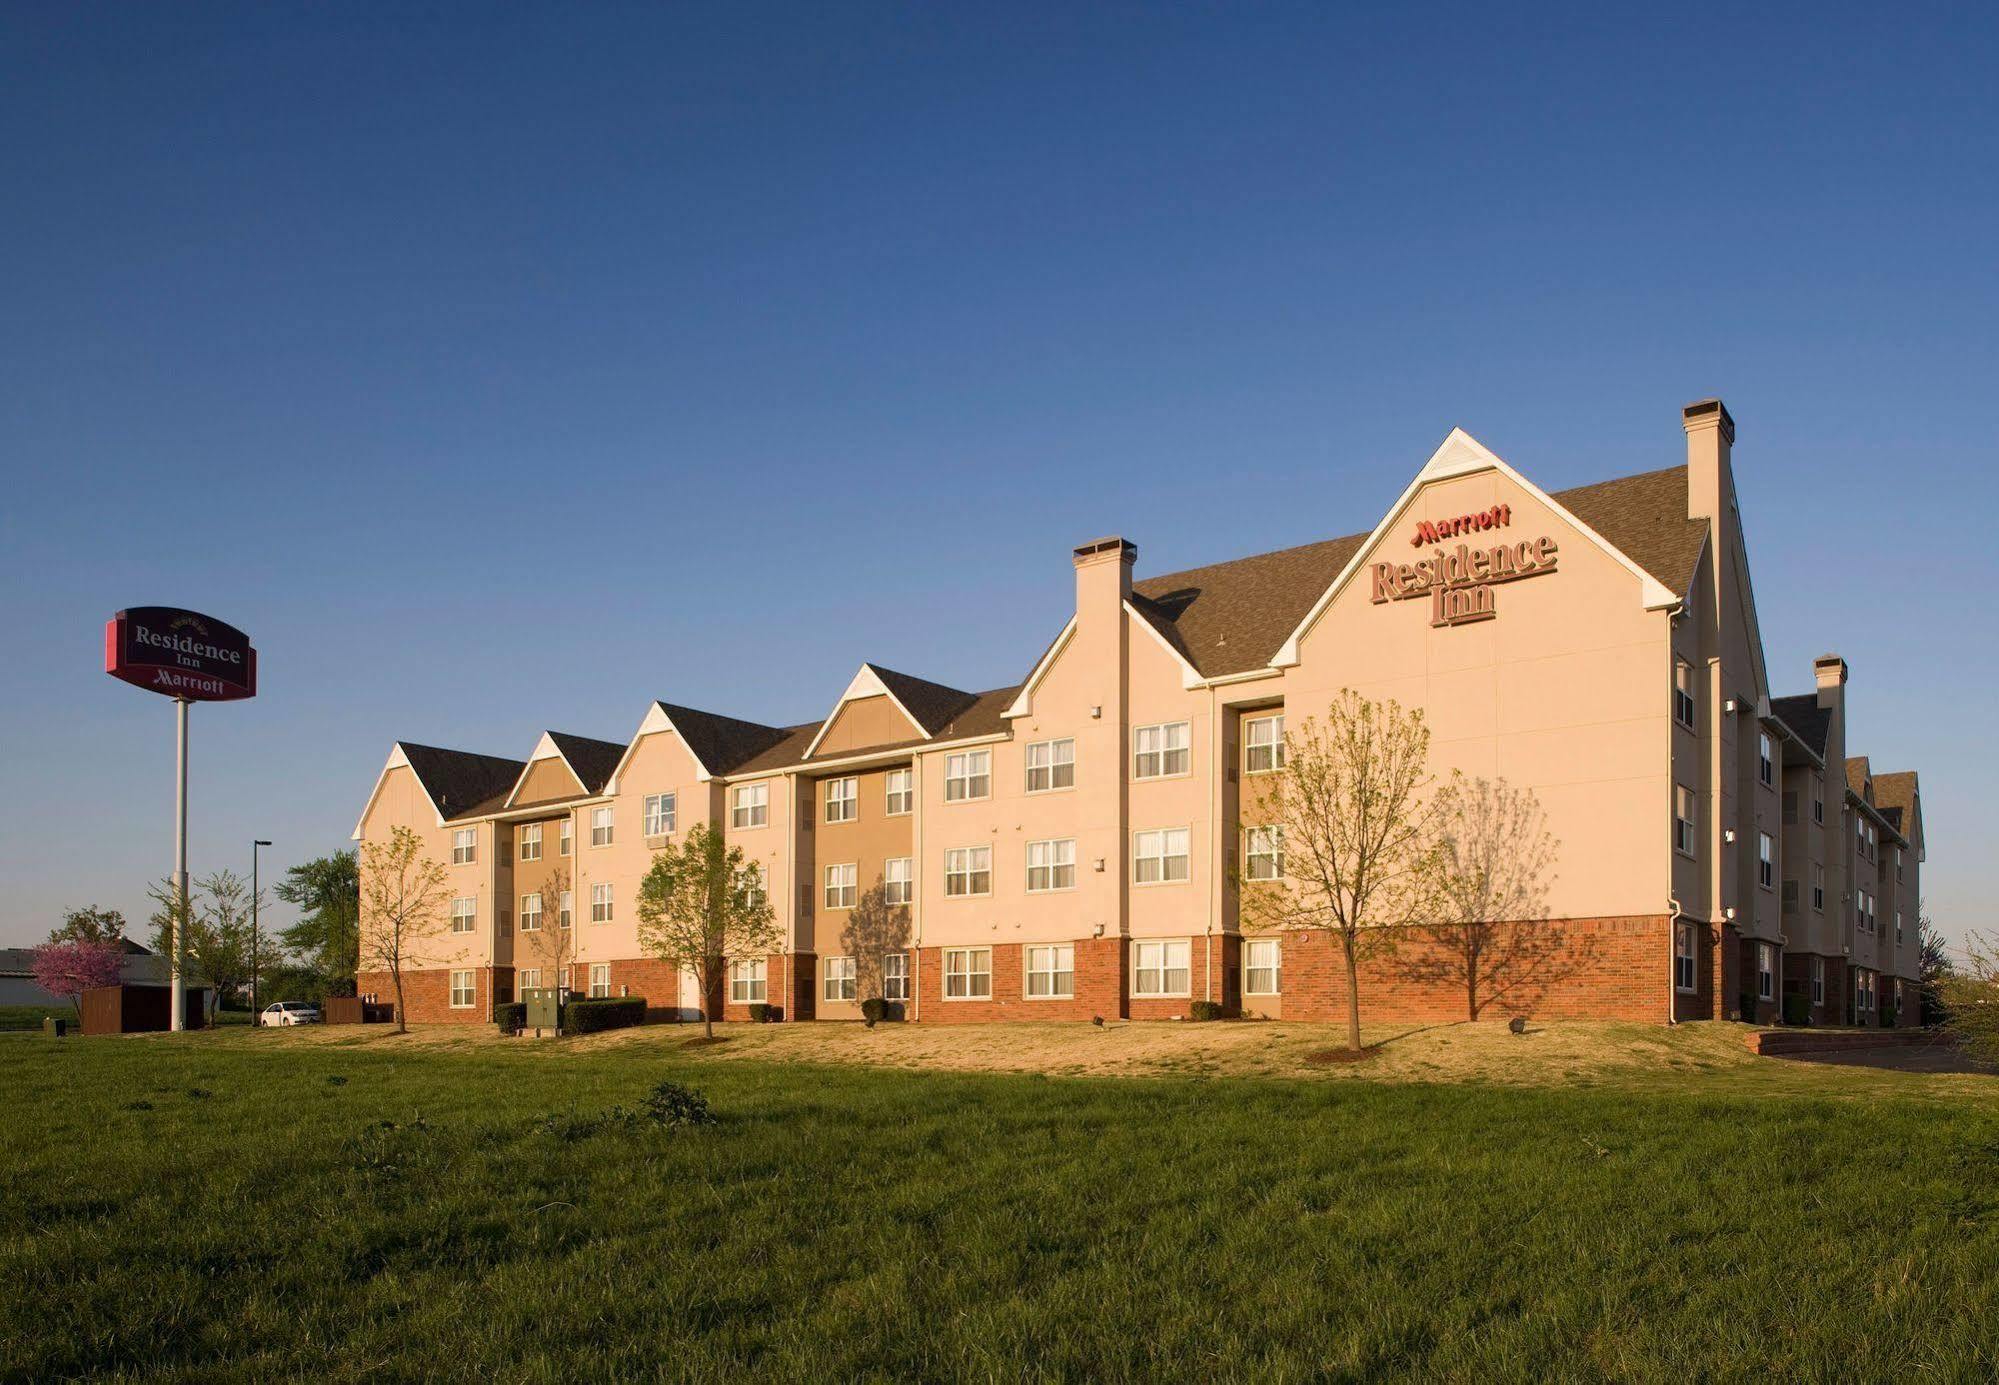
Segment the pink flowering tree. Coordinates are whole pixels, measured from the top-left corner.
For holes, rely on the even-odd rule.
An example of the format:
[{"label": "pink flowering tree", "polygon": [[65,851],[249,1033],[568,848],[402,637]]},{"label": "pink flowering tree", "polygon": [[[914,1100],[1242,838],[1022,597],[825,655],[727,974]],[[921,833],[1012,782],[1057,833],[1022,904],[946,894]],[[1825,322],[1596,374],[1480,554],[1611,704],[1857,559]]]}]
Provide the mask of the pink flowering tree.
[{"label": "pink flowering tree", "polygon": [[32,970],[36,983],[51,994],[76,1006],[82,990],[118,984],[121,978],[123,950],[109,941],[50,941],[33,949]]}]

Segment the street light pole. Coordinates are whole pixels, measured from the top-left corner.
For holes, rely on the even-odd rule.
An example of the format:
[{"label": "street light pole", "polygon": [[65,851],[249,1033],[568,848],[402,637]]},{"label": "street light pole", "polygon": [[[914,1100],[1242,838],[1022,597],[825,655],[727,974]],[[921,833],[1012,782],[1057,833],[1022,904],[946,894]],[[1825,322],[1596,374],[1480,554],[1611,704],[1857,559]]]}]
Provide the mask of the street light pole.
[{"label": "street light pole", "polygon": [[258,1023],[259,1007],[259,906],[260,902],[258,849],[272,844],[269,840],[253,839],[252,915],[253,929],[252,943],[251,1014],[253,1028]]}]

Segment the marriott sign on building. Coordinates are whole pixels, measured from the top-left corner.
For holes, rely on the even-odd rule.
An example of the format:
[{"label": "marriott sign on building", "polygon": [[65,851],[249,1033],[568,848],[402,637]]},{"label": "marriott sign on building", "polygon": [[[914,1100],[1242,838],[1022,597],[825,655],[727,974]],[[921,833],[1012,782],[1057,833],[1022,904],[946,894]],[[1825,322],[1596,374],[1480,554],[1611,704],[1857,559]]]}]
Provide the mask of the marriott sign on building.
[{"label": "marriott sign on building", "polygon": [[[1343,688],[1425,709],[1435,765],[1533,790],[1555,840],[1537,966],[1490,994],[1490,1012],[1657,1022],[1727,1016],[1868,1025],[1915,1023],[1922,824],[1915,773],[1876,773],[1848,740],[1845,662],[1830,653],[1790,673],[1766,668],[1732,477],[1733,421],[1717,399],[1684,409],[1684,461],[1552,493],[1460,431],[1452,433],[1368,531],[1177,573],[1140,576],[1135,544],[1113,537],[1074,548],[1075,612],[1008,687],[969,692],[866,662],[815,720],[772,726],[678,703],[665,688],[620,741],[546,732],[524,760],[397,742],[364,805],[355,836],[369,842],[412,827],[451,877],[449,914],[404,982],[412,1020],[477,1020],[528,984],[633,996],[690,1018],[705,1004],[734,1019],[763,1002],[798,1020],[856,1017],[856,966],[840,942],[853,904],[877,881],[910,907],[911,945],[883,960],[888,993],[914,1022],[1183,1017],[1194,1000],[1288,1020],[1344,1016],[1339,949],[1323,930],[1259,935],[1241,919],[1236,880],[1276,866],[1257,818],[1259,776],[1277,772],[1285,718],[1319,714]],[[761,867],[784,937],[768,955],[731,957],[719,996],[641,954],[634,903],[652,852],[707,822]],[[1370,1022],[1462,1018],[1465,993],[1411,941],[1366,965],[1361,1002]],[[547,974],[537,929],[570,929],[562,976]],[[364,972],[361,991],[390,994],[387,977]],[[743,684],[769,684],[777,655]],[[936,636],[977,641],[973,625]]]}]

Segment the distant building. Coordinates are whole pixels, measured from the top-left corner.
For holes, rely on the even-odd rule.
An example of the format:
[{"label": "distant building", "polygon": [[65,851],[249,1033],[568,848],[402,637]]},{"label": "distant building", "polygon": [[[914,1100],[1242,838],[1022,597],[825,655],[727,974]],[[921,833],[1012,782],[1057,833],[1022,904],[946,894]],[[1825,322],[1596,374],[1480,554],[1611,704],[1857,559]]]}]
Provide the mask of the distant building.
[{"label": "distant building", "polygon": [[[34,981],[33,948],[0,948],[0,1005],[26,1005],[35,1006],[68,1003],[52,995]],[[167,958],[130,939],[121,939],[126,955],[121,968],[121,982],[127,985],[167,985],[170,978]]]}]

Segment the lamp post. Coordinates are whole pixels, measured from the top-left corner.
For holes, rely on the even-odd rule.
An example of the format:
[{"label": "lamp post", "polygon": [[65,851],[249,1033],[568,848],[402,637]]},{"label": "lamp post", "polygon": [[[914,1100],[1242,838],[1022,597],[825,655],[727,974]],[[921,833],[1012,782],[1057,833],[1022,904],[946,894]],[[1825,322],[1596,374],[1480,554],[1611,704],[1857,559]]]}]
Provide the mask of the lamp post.
[{"label": "lamp post", "polygon": [[254,1028],[258,1023],[259,1011],[259,907],[260,903],[258,849],[272,844],[269,840],[253,839],[252,913],[253,931],[252,941],[251,1022]]}]

